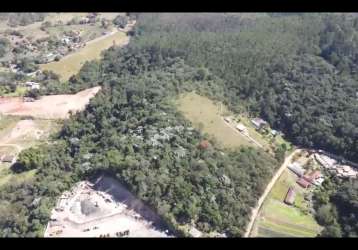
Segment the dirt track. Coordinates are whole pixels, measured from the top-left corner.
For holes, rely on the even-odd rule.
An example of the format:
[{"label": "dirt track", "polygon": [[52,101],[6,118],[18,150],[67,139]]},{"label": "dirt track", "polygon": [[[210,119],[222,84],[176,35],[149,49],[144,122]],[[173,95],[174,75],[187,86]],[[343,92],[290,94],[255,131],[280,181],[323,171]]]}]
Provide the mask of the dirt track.
[{"label": "dirt track", "polygon": [[17,97],[11,98],[0,98],[0,113],[6,115],[25,116],[29,116],[37,118],[50,119],[65,119],[69,117],[69,111],[77,112],[83,110],[88,103],[91,98],[95,96],[97,92],[102,88],[100,87],[95,87],[79,92],[74,95],[58,95],[44,96],[37,100],[33,102],[24,102],[21,98]]},{"label": "dirt track", "polygon": [[263,203],[273,187],[276,182],[288,165],[290,163],[293,156],[298,153],[301,152],[301,149],[296,149],[287,157],[286,158],[284,162],[275,174],[267,186],[264,192],[260,198],[257,205],[252,211],[249,224],[248,224],[245,232],[244,237],[249,237],[250,234],[255,221],[258,214]]}]

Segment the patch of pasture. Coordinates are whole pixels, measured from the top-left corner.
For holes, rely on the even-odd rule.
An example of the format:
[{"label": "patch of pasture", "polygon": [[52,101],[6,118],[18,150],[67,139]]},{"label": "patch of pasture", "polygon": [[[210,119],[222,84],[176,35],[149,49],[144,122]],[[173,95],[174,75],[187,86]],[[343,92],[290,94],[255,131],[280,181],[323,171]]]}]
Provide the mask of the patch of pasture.
[{"label": "patch of pasture", "polygon": [[129,43],[129,37],[123,32],[118,31],[113,34],[107,36],[103,38],[98,38],[95,40],[87,43],[85,47],[80,49],[77,51],[64,57],[59,61],[40,65],[41,70],[50,70],[60,75],[61,80],[67,80],[73,75],[77,74],[85,62],[101,58],[101,52],[109,48],[114,44],[119,45],[123,45]]},{"label": "patch of pasture", "polygon": [[182,112],[185,117],[192,122],[193,126],[197,128],[210,135],[214,136],[219,143],[224,147],[233,148],[243,146],[249,146],[256,147],[256,145],[250,142],[247,138],[236,131],[227,125],[223,119],[222,116],[223,113],[228,113],[227,108],[219,103],[215,103],[211,100],[206,97],[201,96],[193,92],[191,92],[180,96],[177,102],[178,111]]}]

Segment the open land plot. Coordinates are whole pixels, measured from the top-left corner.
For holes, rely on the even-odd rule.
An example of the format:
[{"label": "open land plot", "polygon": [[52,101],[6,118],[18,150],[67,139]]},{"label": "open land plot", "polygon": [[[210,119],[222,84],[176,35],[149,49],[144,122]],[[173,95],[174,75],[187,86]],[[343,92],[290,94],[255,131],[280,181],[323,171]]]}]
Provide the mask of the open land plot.
[{"label": "open land plot", "polygon": [[[22,120],[18,117],[5,117],[7,116],[1,118],[0,123],[0,143],[0,155],[10,154],[11,155],[17,155],[22,150],[38,144],[46,140],[50,134],[56,131],[60,128],[60,124],[58,122],[49,120],[34,120],[28,119]],[[20,173],[14,173],[11,169],[11,163],[0,163],[0,186],[7,183],[20,182],[33,178],[37,170],[32,170]]]},{"label": "open land plot", "polygon": [[133,195],[116,180],[110,177],[102,176],[92,182],[84,181],[79,183],[71,190],[63,193],[51,215],[51,219],[47,226],[44,235],[46,237],[97,237],[108,234],[112,237],[116,237],[117,232],[128,232],[128,237],[166,237],[171,236],[158,216],[149,208]]},{"label": "open land plot", "polygon": [[72,75],[77,74],[80,69],[85,62],[97,59],[99,59],[102,51],[107,49],[111,47],[114,43],[117,45],[126,45],[129,41],[129,37],[123,32],[118,31],[109,35],[103,36],[92,41],[87,43],[85,47],[80,49],[74,53],[68,55],[64,57],[59,61],[40,65],[41,70],[50,70],[60,75],[61,80],[68,80]]},{"label": "open land plot", "polygon": [[37,100],[33,102],[25,102],[20,98],[4,98],[0,99],[0,113],[4,115],[24,116],[28,116],[37,118],[50,119],[65,119],[69,117],[69,111],[76,112],[83,110],[88,103],[91,98],[95,96],[97,92],[102,88],[98,86],[77,93],[73,95],[56,95],[44,96]]},{"label": "open land plot", "polygon": [[48,21],[52,22],[53,23],[60,21],[64,22],[65,23],[71,20],[72,18],[77,17],[83,17],[87,15],[89,13],[72,13],[68,12],[70,13],[50,13],[46,16],[42,22],[37,22],[24,26],[11,27],[7,25],[7,20],[2,21],[0,24],[0,32],[2,32],[8,29],[20,31],[25,37],[30,36],[36,39],[47,37],[50,35],[44,31],[43,32],[40,28],[42,23]]},{"label": "open land plot", "polygon": [[99,13],[98,14],[100,18],[105,18],[111,20],[115,19],[118,15],[126,16],[125,15],[127,14],[123,12],[124,13],[112,12],[101,12]]},{"label": "open land plot", "polygon": [[[50,13],[46,16],[42,22],[37,22],[24,26],[11,27],[7,25],[7,20],[1,21],[0,24],[0,32],[10,29],[19,31],[25,35],[23,36],[31,36],[35,39],[44,38],[50,36],[47,32],[40,30],[41,24],[48,21],[54,24],[60,21],[66,26],[65,24],[74,18],[81,18],[86,16],[90,13],[86,12],[79,12],[75,13],[67,12],[65,13]],[[99,18],[105,18],[109,20],[113,20],[116,16],[121,15],[125,15],[125,13],[115,13],[109,12],[107,13],[97,13]]]},{"label": "open land plot", "polygon": [[27,181],[33,178],[36,172],[36,169],[19,173],[15,173],[9,168],[11,168],[11,164],[7,163],[0,163],[0,187],[8,183],[20,182]]},{"label": "open land plot", "polygon": [[99,24],[92,25],[88,24],[80,24],[76,25],[65,25],[48,27],[47,30],[49,36],[58,36],[64,32],[69,32],[67,31],[75,30],[80,31],[80,35],[82,39],[84,42],[92,40],[99,37],[103,35],[103,32],[108,31],[108,28],[104,28]]},{"label": "open land plot", "polygon": [[[254,228],[251,235],[253,237],[315,237],[320,232],[321,228],[314,219],[313,215],[309,213],[308,206],[308,202],[304,198],[304,194],[309,191],[303,189],[297,185],[296,181],[297,177],[292,173],[286,169],[280,177],[271,191],[261,209],[260,214],[256,220]],[[295,205],[291,206],[287,205],[283,202],[287,193],[289,187],[295,187],[296,194]],[[302,211],[307,211],[306,213]]]},{"label": "open land plot", "polygon": [[251,146],[256,147],[256,145],[248,140],[247,138],[231,128],[232,127],[228,126],[222,118],[222,113],[227,112],[225,105],[216,104],[211,100],[205,97],[199,95],[193,92],[182,95],[178,100],[177,103],[178,110],[182,112],[185,117],[192,122],[195,127],[198,128],[202,125],[203,131],[213,136],[225,147],[230,147]]}]

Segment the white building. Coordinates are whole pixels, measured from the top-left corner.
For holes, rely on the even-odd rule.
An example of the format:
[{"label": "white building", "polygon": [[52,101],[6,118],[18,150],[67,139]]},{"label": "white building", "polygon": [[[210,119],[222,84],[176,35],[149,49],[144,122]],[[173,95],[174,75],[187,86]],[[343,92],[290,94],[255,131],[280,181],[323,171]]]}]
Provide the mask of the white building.
[{"label": "white building", "polygon": [[26,81],[25,86],[31,89],[40,89],[40,83],[34,82],[27,82]]},{"label": "white building", "polygon": [[241,123],[239,123],[236,127],[236,129],[240,131],[241,132],[246,132],[247,130],[247,128]]},{"label": "white building", "polygon": [[302,167],[298,162],[294,162],[288,165],[288,169],[289,169],[293,172],[300,177],[304,175],[305,171]]}]

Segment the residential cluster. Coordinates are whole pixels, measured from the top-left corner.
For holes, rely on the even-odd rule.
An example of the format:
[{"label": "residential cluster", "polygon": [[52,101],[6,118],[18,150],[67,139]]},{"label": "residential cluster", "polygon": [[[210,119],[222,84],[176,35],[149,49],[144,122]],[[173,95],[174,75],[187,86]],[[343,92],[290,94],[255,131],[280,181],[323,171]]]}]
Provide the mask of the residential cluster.
[{"label": "residential cluster", "polygon": [[335,174],[339,177],[344,178],[357,178],[358,174],[358,173],[357,169],[343,163],[344,161],[338,159],[332,158],[333,157],[322,153],[315,153],[314,156],[316,160],[323,168],[327,170],[331,173]]},{"label": "residential cluster", "polygon": [[293,162],[292,164],[288,165],[288,168],[300,178],[297,180],[297,184],[304,188],[308,188],[312,185],[314,185],[318,186],[322,184],[324,180],[324,178],[322,174],[319,170],[306,170],[297,162]]}]

